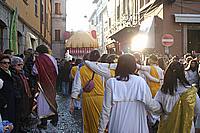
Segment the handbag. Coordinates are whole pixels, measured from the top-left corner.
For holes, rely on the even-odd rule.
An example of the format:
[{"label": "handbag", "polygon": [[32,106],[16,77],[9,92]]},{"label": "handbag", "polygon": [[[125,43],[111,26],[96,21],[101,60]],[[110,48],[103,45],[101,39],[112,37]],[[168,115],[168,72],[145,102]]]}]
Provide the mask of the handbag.
[{"label": "handbag", "polygon": [[95,86],[94,81],[93,82],[95,72],[93,72],[92,77],[86,84],[83,88],[83,91],[88,93],[92,91],[92,90]]}]

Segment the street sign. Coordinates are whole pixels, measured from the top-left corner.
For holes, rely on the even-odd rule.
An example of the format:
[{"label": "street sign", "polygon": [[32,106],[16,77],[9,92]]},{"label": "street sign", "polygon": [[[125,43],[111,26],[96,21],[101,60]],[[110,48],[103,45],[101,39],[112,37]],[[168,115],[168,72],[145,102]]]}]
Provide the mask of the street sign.
[{"label": "street sign", "polygon": [[174,37],[170,34],[164,34],[162,37],[162,42],[163,46],[164,46],[168,47],[173,45],[174,43]]}]

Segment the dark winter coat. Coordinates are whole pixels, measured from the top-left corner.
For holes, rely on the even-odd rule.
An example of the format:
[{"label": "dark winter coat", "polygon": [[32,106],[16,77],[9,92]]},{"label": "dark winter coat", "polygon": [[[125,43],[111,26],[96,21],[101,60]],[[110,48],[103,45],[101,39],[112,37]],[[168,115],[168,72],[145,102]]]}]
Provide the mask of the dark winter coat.
[{"label": "dark winter coat", "polygon": [[15,107],[15,92],[14,83],[15,83],[14,79],[10,75],[0,68],[0,77],[4,82],[2,89],[0,91],[0,112],[3,120],[8,120],[13,123],[15,123],[16,114]]},{"label": "dark winter coat", "polygon": [[[18,73],[14,70],[11,71],[11,72],[14,79],[16,81],[14,85],[15,85],[16,91],[15,90],[16,94],[15,100],[16,108],[16,115],[17,115],[16,117],[18,121],[21,121],[25,119],[31,112],[30,102],[30,98],[26,92],[25,87],[23,81],[20,76],[21,75],[23,75],[23,73]],[[29,89],[30,91],[30,88]]]}]

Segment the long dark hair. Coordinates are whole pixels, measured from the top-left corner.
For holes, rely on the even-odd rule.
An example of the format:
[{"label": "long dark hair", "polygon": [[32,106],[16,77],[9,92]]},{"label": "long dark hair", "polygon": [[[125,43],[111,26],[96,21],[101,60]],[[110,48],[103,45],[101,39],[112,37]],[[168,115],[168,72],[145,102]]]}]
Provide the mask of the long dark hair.
[{"label": "long dark hair", "polygon": [[122,55],[119,57],[117,67],[115,71],[115,77],[117,77],[117,80],[128,81],[129,79],[129,74],[135,74],[136,68],[136,61],[134,56],[130,54],[126,54]]},{"label": "long dark hair", "polygon": [[177,80],[179,80],[179,81],[183,86],[190,85],[186,78],[185,79],[184,65],[177,61],[172,61],[168,66],[165,73],[164,78],[164,82],[161,88],[161,91],[166,94],[174,95],[174,94],[177,90]]}]

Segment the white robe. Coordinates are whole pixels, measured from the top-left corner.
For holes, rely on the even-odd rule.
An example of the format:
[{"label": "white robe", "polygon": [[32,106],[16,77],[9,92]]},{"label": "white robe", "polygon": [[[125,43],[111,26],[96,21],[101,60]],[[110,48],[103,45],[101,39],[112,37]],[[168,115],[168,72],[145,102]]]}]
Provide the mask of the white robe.
[{"label": "white robe", "polygon": [[115,78],[111,78],[107,80],[106,86],[103,105],[103,109],[101,114],[99,126],[99,133],[103,133],[105,129],[108,122],[109,120],[109,133],[147,133],[149,132],[147,124],[147,111],[152,111],[156,112],[161,110],[161,108],[160,104],[156,101],[152,99],[152,96],[149,88],[144,79],[138,76],[134,75],[130,75],[130,79],[127,82],[123,81],[119,81]]},{"label": "white robe", "polygon": [[191,85],[193,84],[198,85],[199,83],[199,79],[198,72],[197,71],[187,70],[189,71],[185,71],[185,76],[188,81]]},{"label": "white robe", "polygon": [[164,77],[164,71],[158,66],[154,64],[153,65],[157,71],[159,78],[160,79],[157,79],[154,77],[150,75],[151,67],[149,66],[140,66],[139,69],[140,67],[142,71],[141,72],[145,77],[146,79],[156,82],[160,82],[161,86],[162,86],[163,81]]},{"label": "white robe", "polygon": [[[160,89],[157,93],[155,97],[155,101],[156,100],[160,103],[161,103],[163,110],[163,112],[159,115],[164,114],[165,114],[164,117],[165,120],[168,116],[168,115],[172,110],[175,104],[179,99],[181,94],[187,90],[189,87],[190,89],[190,86],[186,87],[185,87],[182,85],[178,84],[177,91],[174,96],[170,96],[172,95],[162,93],[162,92]],[[194,112],[195,110],[195,115],[199,116],[200,112],[200,100],[198,94],[196,97],[196,103],[195,108]],[[195,133],[194,124],[193,122],[192,124],[191,133]]]},{"label": "white robe", "polygon": [[[50,106],[47,101],[43,93],[44,92],[40,92],[38,97],[37,98],[37,109],[39,118],[43,118],[56,114],[51,110]],[[58,69],[57,62],[54,57],[48,54],[44,54],[48,56],[54,65],[56,70],[57,75],[58,73]],[[38,71],[35,64],[34,65],[32,71],[32,72],[34,75],[38,74]]]},{"label": "white robe", "polygon": [[[110,65],[107,63],[101,63],[97,62],[85,61],[85,64],[94,71],[98,74],[104,77],[105,77],[106,80],[110,78],[111,78],[111,76],[110,69],[111,69],[115,70],[117,66],[117,64],[115,63],[111,63]],[[157,79],[150,75],[150,67],[148,66],[144,66],[137,64],[137,68],[140,69],[140,73],[143,73],[141,74],[145,73],[146,78],[150,79],[152,81],[156,82],[160,82],[160,79],[163,79],[163,75],[159,76],[162,78],[158,79]],[[164,73],[163,72],[163,70],[161,74],[159,71],[159,75]]]}]

